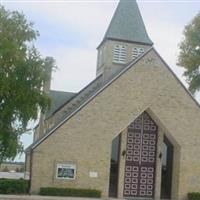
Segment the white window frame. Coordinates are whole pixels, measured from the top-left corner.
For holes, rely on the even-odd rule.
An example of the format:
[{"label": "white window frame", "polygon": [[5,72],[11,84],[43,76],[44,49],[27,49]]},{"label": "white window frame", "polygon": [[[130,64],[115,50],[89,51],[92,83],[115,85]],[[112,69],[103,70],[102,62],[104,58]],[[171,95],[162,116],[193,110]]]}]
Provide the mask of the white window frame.
[{"label": "white window frame", "polygon": [[142,54],[144,53],[144,48],[138,47],[134,47],[132,50],[132,59],[136,59],[138,57]]},{"label": "white window frame", "polygon": [[113,51],[113,62],[116,63],[125,64],[127,61],[127,46],[118,44],[114,46]]},{"label": "white window frame", "polygon": [[[74,164],[57,164],[56,169],[56,177],[57,179],[68,180],[75,180],[76,176],[76,165]],[[62,176],[64,177],[59,177],[58,171],[60,168],[63,169],[70,169],[74,170],[74,174],[73,178],[69,177],[66,177]]]}]

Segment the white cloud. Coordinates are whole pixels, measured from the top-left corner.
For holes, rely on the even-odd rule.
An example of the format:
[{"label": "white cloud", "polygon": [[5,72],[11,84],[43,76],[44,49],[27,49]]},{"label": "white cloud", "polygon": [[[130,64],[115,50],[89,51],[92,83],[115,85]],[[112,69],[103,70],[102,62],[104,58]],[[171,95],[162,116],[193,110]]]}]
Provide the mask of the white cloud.
[{"label": "white cloud", "polygon": [[176,65],[178,56],[178,44],[180,43],[182,35],[182,29],[184,28],[177,24],[172,23],[169,25],[165,25],[168,23],[164,23],[158,19],[155,24],[155,22],[151,22],[151,26],[149,29],[149,33],[151,33],[152,37],[152,39],[154,42],[156,50],[158,51],[171,68],[181,80],[185,85],[185,79],[182,75],[184,70]]},{"label": "white cloud", "polygon": [[69,48],[61,46],[54,49],[50,52],[48,50],[48,54],[52,55],[56,58],[57,62],[58,69],[53,75],[52,88],[54,89],[58,89],[68,91],[76,91],[76,92],[88,84],[90,80],[92,80],[95,76],[96,55],[96,51],[94,50],[82,48]]},{"label": "white cloud", "polygon": [[[66,30],[73,27],[77,30],[88,36],[88,38],[102,38],[103,35],[106,29],[106,27],[112,16],[116,6],[116,2],[110,2],[82,1],[84,2],[78,1],[69,1],[55,2],[57,1],[51,2],[40,2],[34,3],[30,2],[24,3],[9,3],[5,1],[4,4],[7,8],[22,10],[26,14],[36,19],[40,18],[48,23],[56,24],[56,26]],[[37,21],[34,22],[37,24]]]},{"label": "white cloud", "polygon": [[[117,1],[82,1],[69,1],[57,3],[55,2],[46,3],[42,2],[38,3],[17,3],[13,4],[9,3],[6,6],[20,9],[37,20],[40,18],[47,23],[56,25],[56,29],[60,27],[60,30],[67,34],[68,28],[72,28],[84,35],[84,45],[82,48],[71,47],[73,48],[68,47],[68,44],[58,44],[49,51],[49,47],[45,51],[45,46],[43,45],[41,50],[45,56],[50,54],[56,58],[60,70],[54,75],[53,88],[58,89],[77,90],[94,77],[95,73],[96,57],[96,51],[95,49],[101,41],[117,5]],[[178,48],[177,46],[181,39],[183,24],[178,23],[178,18],[171,21],[164,15],[168,14],[168,10],[164,11],[165,5],[157,3],[156,4],[139,2],[139,4],[145,12],[144,17],[148,32],[154,42],[156,48],[179,77],[184,80],[181,76],[183,69],[176,67],[176,61],[178,53]],[[82,74],[78,75],[78,72],[82,72],[81,65],[84,65],[86,71]],[[159,5],[163,10],[157,10],[156,13],[151,8],[155,7],[159,9]],[[62,77],[63,83],[57,82],[58,77]],[[71,77],[64,78],[64,74]],[[79,78],[79,85],[77,82],[77,75]],[[72,37],[71,35],[67,35],[64,37]],[[80,58],[76,60],[78,54]],[[37,21],[35,21],[35,22],[37,26]]]},{"label": "white cloud", "polygon": [[76,45],[68,47],[68,43],[59,43],[50,48],[45,45],[45,38],[43,38],[43,30],[39,30],[41,34],[40,41],[44,41],[44,44],[39,44],[39,49],[43,55],[53,56],[56,59],[59,70],[53,74],[52,88],[60,90],[75,91],[79,90],[83,87],[90,81],[95,78],[96,59],[97,55],[96,48],[98,46],[102,39],[110,20],[117,5],[116,2],[80,2],[65,1],[67,2],[55,3],[57,2],[46,3],[42,2],[38,3],[4,3],[7,8],[21,10],[30,18],[34,21],[36,26],[40,23],[39,19],[40,19],[47,24],[55,25],[55,28],[60,28],[60,32],[67,34],[63,37],[71,37],[73,41],[75,37],[79,37],[79,35],[67,35],[68,29],[73,29],[82,34],[85,40],[79,48]]}]

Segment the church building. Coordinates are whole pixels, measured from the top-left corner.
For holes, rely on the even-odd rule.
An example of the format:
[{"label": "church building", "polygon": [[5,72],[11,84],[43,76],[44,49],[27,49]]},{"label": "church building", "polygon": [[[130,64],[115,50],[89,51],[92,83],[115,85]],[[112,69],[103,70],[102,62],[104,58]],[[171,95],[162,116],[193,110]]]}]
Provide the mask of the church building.
[{"label": "church building", "polygon": [[200,192],[200,109],[199,105],[155,49],[151,40],[148,35],[136,1],[132,0],[121,0],[117,8],[101,43],[97,48],[98,54],[96,73],[96,78],[78,93],[72,93],[49,90],[49,94],[52,100],[52,107],[46,114],[41,116],[39,124],[35,129],[33,144],[26,151],[26,171],[30,173],[30,193],[38,193],[41,187],[73,188],[92,189],[100,190],[103,198],[115,197],[116,198],[138,200],[158,200],[162,199],[175,200],[186,200],[188,192]]}]

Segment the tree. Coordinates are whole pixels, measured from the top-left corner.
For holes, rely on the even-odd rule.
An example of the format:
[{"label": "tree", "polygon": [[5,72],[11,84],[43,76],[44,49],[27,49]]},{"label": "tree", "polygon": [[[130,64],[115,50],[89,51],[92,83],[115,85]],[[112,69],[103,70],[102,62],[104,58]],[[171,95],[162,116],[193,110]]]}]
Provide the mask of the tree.
[{"label": "tree", "polygon": [[17,154],[23,151],[23,146],[20,140],[20,136],[27,131],[27,123],[31,120],[36,120],[38,116],[38,111],[40,110],[44,113],[46,109],[48,109],[50,105],[50,100],[47,94],[43,88],[50,78],[49,73],[55,66],[53,58],[48,57],[43,59],[40,54],[34,46],[33,43],[39,35],[38,31],[33,29],[33,23],[28,22],[23,14],[16,11],[9,11],[0,5],[0,162],[6,159],[14,159]]},{"label": "tree", "polygon": [[200,12],[189,24],[185,26],[184,33],[184,38],[180,45],[180,53],[178,59],[178,65],[184,67],[185,69],[184,76],[186,76],[188,84],[189,84],[189,90],[193,93],[194,93],[200,90]]}]

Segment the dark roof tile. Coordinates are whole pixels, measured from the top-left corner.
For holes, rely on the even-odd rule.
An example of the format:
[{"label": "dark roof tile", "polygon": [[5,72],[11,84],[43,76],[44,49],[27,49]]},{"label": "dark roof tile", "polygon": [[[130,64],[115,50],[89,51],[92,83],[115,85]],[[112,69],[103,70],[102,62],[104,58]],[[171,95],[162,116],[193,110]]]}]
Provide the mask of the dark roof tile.
[{"label": "dark roof tile", "polygon": [[133,42],[142,43],[146,44],[151,45],[153,44],[146,31],[146,29],[141,15],[136,1],[134,0],[121,0],[119,3],[117,8],[105,35],[103,41],[107,39],[115,39]]},{"label": "dark roof tile", "polygon": [[49,95],[51,99],[51,107],[49,111],[47,112],[46,117],[47,118],[49,117],[55,112],[64,104],[72,99],[72,97],[74,97],[76,93],[68,92],[58,91],[54,90],[50,90]]}]

